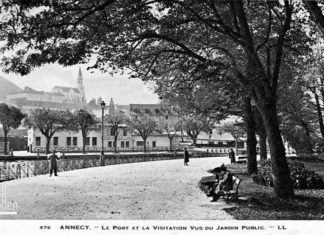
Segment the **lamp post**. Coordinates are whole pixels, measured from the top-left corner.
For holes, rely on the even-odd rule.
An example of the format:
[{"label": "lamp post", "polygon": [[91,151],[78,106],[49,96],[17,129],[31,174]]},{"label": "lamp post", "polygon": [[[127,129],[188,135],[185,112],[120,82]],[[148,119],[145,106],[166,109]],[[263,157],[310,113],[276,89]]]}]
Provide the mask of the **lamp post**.
[{"label": "lamp post", "polygon": [[106,105],[104,101],[101,102],[102,116],[102,120],[101,135],[101,154],[103,157],[104,153],[104,113],[105,105]]}]

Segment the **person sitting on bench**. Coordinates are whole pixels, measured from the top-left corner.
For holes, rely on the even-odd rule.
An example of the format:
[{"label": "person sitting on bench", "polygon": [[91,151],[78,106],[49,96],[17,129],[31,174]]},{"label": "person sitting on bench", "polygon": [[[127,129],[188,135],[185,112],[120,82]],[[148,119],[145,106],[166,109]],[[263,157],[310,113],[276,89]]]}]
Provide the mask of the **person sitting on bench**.
[{"label": "person sitting on bench", "polygon": [[207,195],[208,196],[212,197],[214,198],[210,201],[212,202],[216,202],[219,198],[219,197],[225,193],[222,192],[226,191],[234,189],[233,188],[233,176],[229,170],[223,169],[221,173],[221,175],[222,179],[217,183],[214,184],[214,185],[210,191]]},{"label": "person sitting on bench", "polygon": [[203,182],[203,183],[201,184],[206,185],[206,186],[209,192],[212,190],[215,190],[215,183],[217,186],[220,179],[220,174],[222,171],[226,171],[227,169],[223,163],[221,166],[211,169],[207,170],[207,172],[214,174],[215,178],[215,179]]}]

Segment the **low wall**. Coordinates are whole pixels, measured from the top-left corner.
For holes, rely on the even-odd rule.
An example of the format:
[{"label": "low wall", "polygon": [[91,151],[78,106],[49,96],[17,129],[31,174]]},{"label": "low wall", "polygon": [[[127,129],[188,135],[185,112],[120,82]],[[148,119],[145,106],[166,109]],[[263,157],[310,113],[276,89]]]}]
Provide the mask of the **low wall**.
[{"label": "low wall", "polygon": [[[94,167],[121,164],[140,162],[155,161],[164,160],[183,159],[183,153],[178,153],[154,153],[132,154],[114,154],[102,156],[97,155],[89,156],[73,156],[73,158],[66,158],[58,160],[58,171],[67,171],[87,168]],[[0,182],[5,181],[22,178],[30,177],[49,173],[49,161],[45,160],[32,160],[34,161],[16,162],[8,162],[3,164],[5,165],[0,166]],[[191,158],[219,157],[227,156],[228,155],[202,152],[193,152],[189,154]]]}]

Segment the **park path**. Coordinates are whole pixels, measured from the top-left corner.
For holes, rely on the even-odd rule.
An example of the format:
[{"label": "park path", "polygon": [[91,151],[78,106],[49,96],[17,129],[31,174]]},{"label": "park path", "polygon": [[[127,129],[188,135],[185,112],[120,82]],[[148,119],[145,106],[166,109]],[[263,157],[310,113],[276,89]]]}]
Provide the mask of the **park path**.
[{"label": "park path", "polygon": [[229,206],[222,201],[211,203],[209,198],[199,189],[198,183],[202,176],[210,175],[205,171],[223,163],[228,164],[228,158],[198,158],[191,159],[188,167],[183,166],[183,160],[176,160],[134,163],[84,169],[65,172],[59,172],[59,177],[50,177],[46,175],[0,183],[6,187],[6,201],[18,202],[18,215],[0,215],[0,219],[121,219],[125,220],[129,219],[190,220],[210,220],[228,220],[233,218],[221,209]]}]

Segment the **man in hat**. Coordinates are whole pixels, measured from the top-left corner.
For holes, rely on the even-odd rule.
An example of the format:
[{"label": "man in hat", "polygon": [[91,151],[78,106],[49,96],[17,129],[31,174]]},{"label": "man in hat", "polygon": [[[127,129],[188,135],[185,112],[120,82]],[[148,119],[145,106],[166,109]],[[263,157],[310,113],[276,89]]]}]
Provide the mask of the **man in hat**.
[{"label": "man in hat", "polygon": [[48,155],[47,159],[49,159],[50,167],[50,174],[49,176],[51,177],[54,170],[54,175],[57,176],[58,176],[57,173],[57,159],[59,159],[58,155],[57,155],[55,150],[53,150],[51,154]]}]

